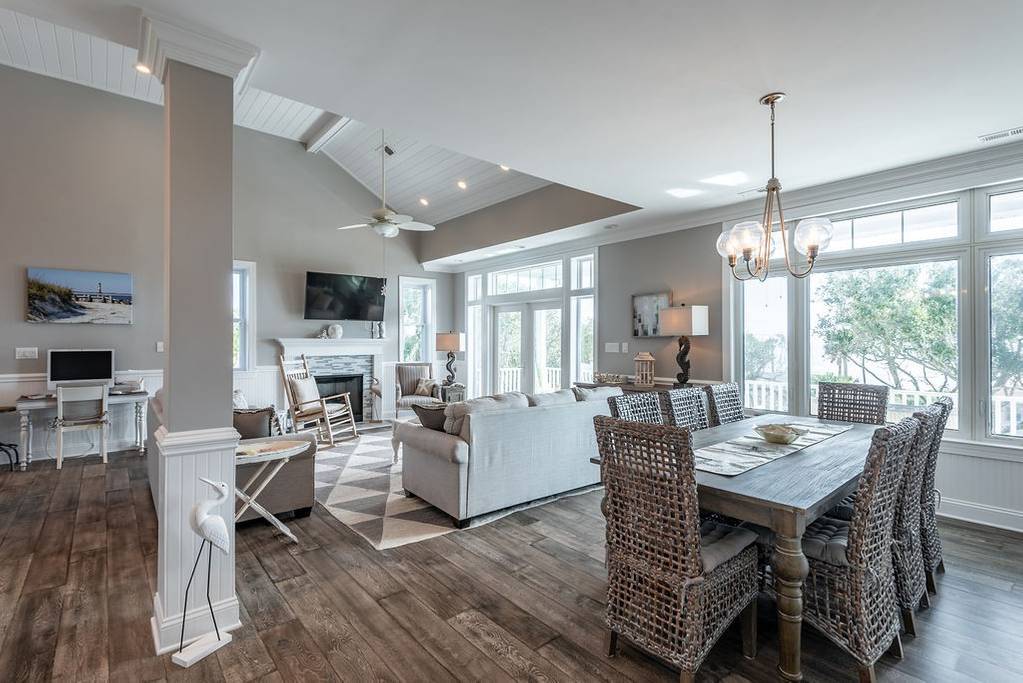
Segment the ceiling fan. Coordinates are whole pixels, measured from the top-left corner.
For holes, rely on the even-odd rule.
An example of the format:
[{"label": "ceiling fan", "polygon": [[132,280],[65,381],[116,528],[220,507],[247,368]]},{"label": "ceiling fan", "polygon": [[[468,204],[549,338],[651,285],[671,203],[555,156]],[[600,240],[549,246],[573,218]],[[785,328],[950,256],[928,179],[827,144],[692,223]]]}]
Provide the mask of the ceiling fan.
[{"label": "ceiling fan", "polygon": [[385,238],[392,238],[397,236],[400,230],[419,231],[435,231],[435,226],[425,223],[415,221],[411,215],[398,214],[388,208],[386,204],[386,158],[395,153],[384,141],[384,131],[381,130],[381,208],[373,211],[367,222],[339,227],[338,230],[343,230],[367,227],[371,228],[379,235]]}]

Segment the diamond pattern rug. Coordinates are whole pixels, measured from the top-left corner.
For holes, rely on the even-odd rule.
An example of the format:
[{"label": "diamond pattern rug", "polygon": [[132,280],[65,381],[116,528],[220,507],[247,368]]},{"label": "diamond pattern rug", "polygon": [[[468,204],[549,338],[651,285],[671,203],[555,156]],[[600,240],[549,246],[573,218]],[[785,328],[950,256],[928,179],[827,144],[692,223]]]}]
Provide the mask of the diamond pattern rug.
[{"label": "diamond pattern rug", "polygon": [[[330,449],[322,448],[315,457],[315,498],[330,514],[364,538],[378,550],[396,547],[437,537],[457,530],[454,520],[422,499],[404,495],[400,454],[396,463],[391,444],[391,430],[387,428],[373,431],[363,431],[359,438],[342,443]],[[557,496],[474,518],[471,523],[472,528],[486,524],[519,510],[548,502]],[[584,493],[597,487],[589,487],[569,494]]]}]

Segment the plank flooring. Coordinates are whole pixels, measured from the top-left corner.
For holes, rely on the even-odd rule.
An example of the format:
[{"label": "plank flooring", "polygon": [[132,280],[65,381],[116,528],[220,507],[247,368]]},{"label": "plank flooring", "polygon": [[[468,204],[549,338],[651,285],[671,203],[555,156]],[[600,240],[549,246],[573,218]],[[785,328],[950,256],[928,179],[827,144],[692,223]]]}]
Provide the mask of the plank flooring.
[{"label": "plank flooring", "polygon": [[[152,653],[149,619],[155,575],[156,523],[143,460],[133,453],[117,453],[105,467],[95,458],[69,460],[58,473],[51,462],[36,463],[27,473],[0,472],[0,680],[249,681],[672,681],[678,674],[627,646],[615,660],[604,657],[603,525],[597,492],[523,511],[483,527],[380,552],[318,507],[307,519],[288,521],[300,543],[290,543],[261,520],[238,527],[237,574],[243,621],[231,645],[186,672]],[[964,524],[942,523],[947,573],[939,576],[939,594],[918,617],[918,637],[904,637],[905,659],[882,658],[877,670],[881,681],[1023,681],[1023,536]],[[727,631],[699,672],[700,681],[773,681],[777,653],[774,607],[765,597],[760,604],[758,659],[744,660],[737,626]],[[807,681],[856,680],[853,660],[807,626],[804,630],[804,670]]]}]

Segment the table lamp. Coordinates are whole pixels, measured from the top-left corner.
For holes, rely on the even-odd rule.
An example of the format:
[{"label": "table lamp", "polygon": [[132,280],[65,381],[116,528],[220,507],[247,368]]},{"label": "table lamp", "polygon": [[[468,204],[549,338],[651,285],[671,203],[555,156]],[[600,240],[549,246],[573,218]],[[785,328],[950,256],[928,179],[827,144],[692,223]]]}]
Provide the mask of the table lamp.
[{"label": "table lamp", "polygon": [[676,377],[678,386],[687,386],[690,375],[690,363],[688,359],[691,345],[690,336],[703,336],[709,334],[709,307],[704,305],[687,306],[683,305],[659,310],[659,323],[661,333],[667,335],[678,335],[679,350],[676,356],[676,361],[680,369]]},{"label": "table lamp", "polygon": [[465,350],[465,333],[451,332],[436,333],[436,347],[437,351],[447,351],[447,359],[446,368],[448,372],[448,377],[443,381],[444,386],[449,386],[453,384],[455,377],[453,365],[455,361],[457,352],[461,352]]}]

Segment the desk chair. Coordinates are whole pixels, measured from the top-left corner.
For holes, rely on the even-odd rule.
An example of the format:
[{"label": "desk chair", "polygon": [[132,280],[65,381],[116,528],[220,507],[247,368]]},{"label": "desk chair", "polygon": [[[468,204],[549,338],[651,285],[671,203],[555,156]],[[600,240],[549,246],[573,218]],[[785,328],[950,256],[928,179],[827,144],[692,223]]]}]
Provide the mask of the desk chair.
[{"label": "desk chair", "polygon": [[[57,470],[61,470],[63,461],[63,436],[65,432],[93,430],[100,430],[100,452],[103,463],[107,463],[108,390],[105,385],[57,387],[57,416],[52,426],[56,434]],[[72,412],[79,413],[83,410],[88,411],[78,416],[65,415],[69,406],[77,406]]]},{"label": "desk chair", "polygon": [[[11,471],[15,471],[16,467],[15,465],[19,460],[18,445],[0,442],[0,452],[3,452],[8,458],[10,463]],[[16,409],[12,406],[0,406],[0,413],[5,413],[12,412]]]}]

